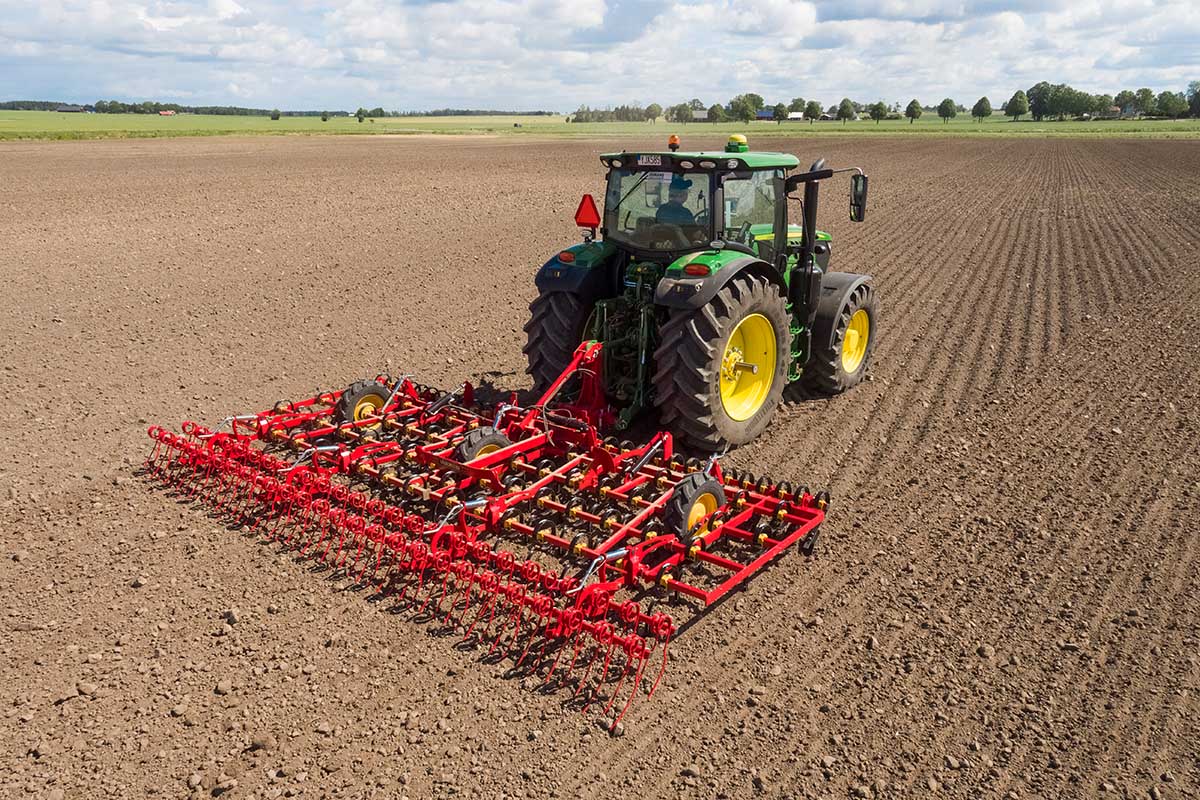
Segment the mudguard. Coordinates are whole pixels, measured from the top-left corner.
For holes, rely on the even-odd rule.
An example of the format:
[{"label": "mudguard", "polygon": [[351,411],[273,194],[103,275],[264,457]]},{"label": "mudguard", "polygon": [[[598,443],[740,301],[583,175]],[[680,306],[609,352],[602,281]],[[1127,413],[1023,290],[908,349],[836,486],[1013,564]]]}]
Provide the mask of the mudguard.
[{"label": "mudguard", "polygon": [[[616,291],[611,259],[616,252],[615,248],[600,241],[570,247],[549,259],[536,273],[534,284],[541,294],[559,291],[577,295],[586,302],[613,295]],[[574,258],[574,262],[563,262],[562,253],[571,253]]]},{"label": "mudguard", "polygon": [[840,311],[851,293],[862,284],[873,282],[873,278],[869,275],[841,272],[830,272],[823,275],[821,281],[821,293],[812,322],[812,337],[813,349],[831,347]]},{"label": "mudguard", "polygon": [[775,267],[755,257],[747,255],[725,263],[721,268],[712,274],[702,277],[694,277],[685,275],[664,277],[657,285],[655,295],[655,304],[672,308],[695,309],[707,304],[725,285],[737,275],[749,270],[763,275],[772,283],[779,287],[781,293],[786,292],[786,285]]}]

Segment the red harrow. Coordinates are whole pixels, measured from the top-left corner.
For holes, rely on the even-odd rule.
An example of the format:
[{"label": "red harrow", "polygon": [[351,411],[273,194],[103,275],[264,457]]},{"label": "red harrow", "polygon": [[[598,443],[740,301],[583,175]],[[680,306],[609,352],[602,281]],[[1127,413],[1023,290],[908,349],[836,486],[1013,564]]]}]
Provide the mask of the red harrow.
[{"label": "red harrow", "polygon": [[[658,601],[686,596],[711,606],[793,543],[811,554],[829,496],[720,468],[717,458],[677,460],[669,433],[660,433],[641,446],[601,438],[597,430],[613,423],[597,377],[601,344],[581,344],[570,366],[536,405],[521,408],[515,396],[491,409],[479,408],[470,384],[444,394],[405,379],[379,378],[298,402],[281,402],[266,412],[230,418],[215,430],[185,421],[181,434],[151,426],[152,450],[145,473],[188,498],[204,501],[229,522],[324,564],[486,647],[489,656],[515,659],[516,668],[571,689],[584,710],[599,703],[615,728],[640,688],[652,696],[666,668],[668,644],[678,628]],[[551,402],[574,379],[573,402]]]}]

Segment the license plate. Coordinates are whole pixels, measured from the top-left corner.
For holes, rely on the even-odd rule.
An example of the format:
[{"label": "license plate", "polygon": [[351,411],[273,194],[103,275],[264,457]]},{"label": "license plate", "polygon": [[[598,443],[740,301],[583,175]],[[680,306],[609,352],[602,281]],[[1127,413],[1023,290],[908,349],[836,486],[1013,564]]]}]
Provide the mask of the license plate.
[{"label": "license plate", "polygon": [[637,164],[640,166],[662,166],[662,157],[659,155],[640,155],[637,159]]}]

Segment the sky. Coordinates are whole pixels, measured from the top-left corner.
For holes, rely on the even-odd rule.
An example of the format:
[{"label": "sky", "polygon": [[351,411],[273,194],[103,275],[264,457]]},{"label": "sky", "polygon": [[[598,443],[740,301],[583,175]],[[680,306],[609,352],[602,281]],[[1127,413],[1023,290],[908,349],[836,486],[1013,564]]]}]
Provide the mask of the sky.
[{"label": "sky", "polygon": [[226,0],[199,2],[137,2],[133,0],[0,0],[0,99],[39,99],[81,103],[104,99],[233,105],[300,110],[372,108],[423,110],[441,107],[570,111],[585,103],[598,108],[626,103],[670,105],[697,97],[707,104],[754,91],[771,103],[802,97],[830,105],[840,99],[933,104],[948,96],[968,106],[985,94],[996,108],[1014,92],[1043,80],[1110,95],[1126,88],[1181,91],[1200,76],[1200,0],[735,0],[345,0],[341,2]]}]

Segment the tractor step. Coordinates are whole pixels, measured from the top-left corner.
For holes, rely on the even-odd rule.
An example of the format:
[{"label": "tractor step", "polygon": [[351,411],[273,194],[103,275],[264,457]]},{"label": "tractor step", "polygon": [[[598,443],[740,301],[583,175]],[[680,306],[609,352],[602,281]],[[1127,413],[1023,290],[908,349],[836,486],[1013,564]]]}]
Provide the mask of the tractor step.
[{"label": "tractor step", "polygon": [[[515,397],[495,407],[480,407],[469,383],[448,394],[405,379],[375,378],[386,401],[366,415],[347,414],[339,391],[228,419],[215,429],[185,421],[179,434],[157,426],[148,429],[154,447],[143,468],[147,477],[219,514],[232,527],[251,530],[413,609],[544,681],[568,689],[584,710],[599,706],[616,727],[640,689],[651,696],[661,680],[676,623],[660,606],[683,595],[710,606],[791,545],[814,543],[829,496],[722,469],[716,459],[679,461],[666,432],[639,446],[600,437],[599,427],[612,422],[612,414],[595,390],[600,344],[585,343],[571,364],[537,404],[520,408]],[[569,376],[585,375],[574,403],[552,403]]]}]

